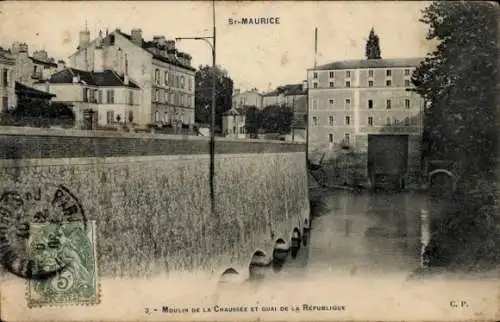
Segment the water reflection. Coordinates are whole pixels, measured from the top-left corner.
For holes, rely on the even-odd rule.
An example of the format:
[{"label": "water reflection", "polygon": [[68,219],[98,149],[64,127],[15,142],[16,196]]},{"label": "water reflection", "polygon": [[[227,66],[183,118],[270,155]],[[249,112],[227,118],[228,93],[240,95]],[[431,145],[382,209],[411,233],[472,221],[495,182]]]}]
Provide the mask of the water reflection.
[{"label": "water reflection", "polygon": [[391,271],[410,272],[420,265],[420,210],[427,208],[427,198],[423,195],[407,193],[391,194],[343,191],[328,191],[321,214],[312,223],[311,247],[308,264],[308,270],[315,271],[327,269],[341,269],[354,274],[372,273],[376,271],[385,272]]}]

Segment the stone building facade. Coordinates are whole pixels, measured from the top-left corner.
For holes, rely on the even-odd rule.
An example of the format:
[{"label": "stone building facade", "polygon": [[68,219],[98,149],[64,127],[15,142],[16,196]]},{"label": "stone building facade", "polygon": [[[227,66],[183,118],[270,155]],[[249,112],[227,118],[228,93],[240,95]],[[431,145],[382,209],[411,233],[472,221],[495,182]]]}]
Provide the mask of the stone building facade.
[{"label": "stone building facade", "polygon": [[194,124],[194,81],[195,69],[191,65],[191,56],[176,49],[175,42],[162,36],[155,36],[152,41],[144,41],[141,29],[133,29],[129,35],[117,29],[104,35],[100,32],[94,40],[90,40],[90,31],[81,31],[79,45],[76,52],[70,56],[69,65],[80,70],[98,72],[102,70],[112,70],[124,79],[129,79],[138,85],[140,89],[139,102],[139,112],[136,120],[138,124],[146,125],[152,123],[173,124]]},{"label": "stone building facade", "polygon": [[[356,176],[366,182],[368,174],[367,165],[368,139],[370,135],[404,135],[408,137],[408,173],[418,172],[420,168],[420,145],[422,133],[422,120],[424,101],[419,95],[412,91],[411,76],[414,70],[423,59],[418,57],[408,59],[386,59],[341,61],[323,65],[308,70],[308,90],[309,112],[308,120],[309,140],[309,149],[311,156],[320,155],[326,159],[341,160],[351,156],[350,162],[344,162],[355,168]],[[341,181],[351,180],[342,177]]]}]

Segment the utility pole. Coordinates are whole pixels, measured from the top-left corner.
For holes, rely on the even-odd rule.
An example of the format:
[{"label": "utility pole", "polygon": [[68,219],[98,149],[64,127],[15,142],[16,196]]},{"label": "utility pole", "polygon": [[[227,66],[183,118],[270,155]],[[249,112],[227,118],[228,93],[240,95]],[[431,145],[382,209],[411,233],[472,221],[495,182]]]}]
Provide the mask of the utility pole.
[{"label": "utility pole", "polygon": [[[213,21],[213,31],[212,36],[200,37],[176,37],[175,39],[179,41],[184,39],[191,40],[202,40],[206,42],[211,48],[212,52],[212,102],[210,134],[210,187],[211,207],[211,211],[213,215],[215,212],[215,185],[214,181],[215,171],[215,121],[216,99],[216,79],[217,81],[216,72],[216,36],[215,13],[215,0],[212,1]],[[212,42],[208,41],[212,39]]]}]

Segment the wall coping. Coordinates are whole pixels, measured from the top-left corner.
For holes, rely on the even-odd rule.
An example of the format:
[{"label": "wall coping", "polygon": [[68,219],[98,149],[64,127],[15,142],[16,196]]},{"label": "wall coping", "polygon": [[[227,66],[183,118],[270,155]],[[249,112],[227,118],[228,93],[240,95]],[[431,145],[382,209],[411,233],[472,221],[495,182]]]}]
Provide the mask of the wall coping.
[{"label": "wall coping", "polygon": [[[143,139],[171,140],[192,141],[204,141],[209,142],[211,138],[203,136],[166,134],[150,133],[138,133],[90,130],[61,129],[57,128],[44,128],[26,127],[4,126],[0,126],[0,136],[10,135],[39,136],[79,137],[98,138],[120,138]],[[295,141],[284,141],[260,139],[242,139],[232,138],[216,137],[214,141],[227,142],[237,142],[260,143],[290,145],[305,145],[305,142]]]}]

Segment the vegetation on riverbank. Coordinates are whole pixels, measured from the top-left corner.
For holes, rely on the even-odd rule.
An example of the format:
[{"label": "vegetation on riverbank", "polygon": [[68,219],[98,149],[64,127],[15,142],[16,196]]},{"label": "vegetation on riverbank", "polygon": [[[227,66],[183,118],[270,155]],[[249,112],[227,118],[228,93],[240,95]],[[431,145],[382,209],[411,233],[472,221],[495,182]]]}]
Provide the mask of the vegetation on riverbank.
[{"label": "vegetation on riverbank", "polygon": [[448,207],[433,224],[431,244],[429,248],[430,265],[434,266],[480,268],[500,263],[500,227],[496,218],[498,213],[496,180],[498,127],[496,94],[498,93],[498,26],[497,22],[498,10],[494,3],[457,1],[455,2],[434,2],[423,10],[421,21],[429,26],[427,39],[437,41],[437,50],[429,54],[413,75],[412,80],[418,93],[424,97],[428,103],[425,113],[424,124],[424,157],[436,160],[451,160],[460,164],[456,191],[447,200]]}]

